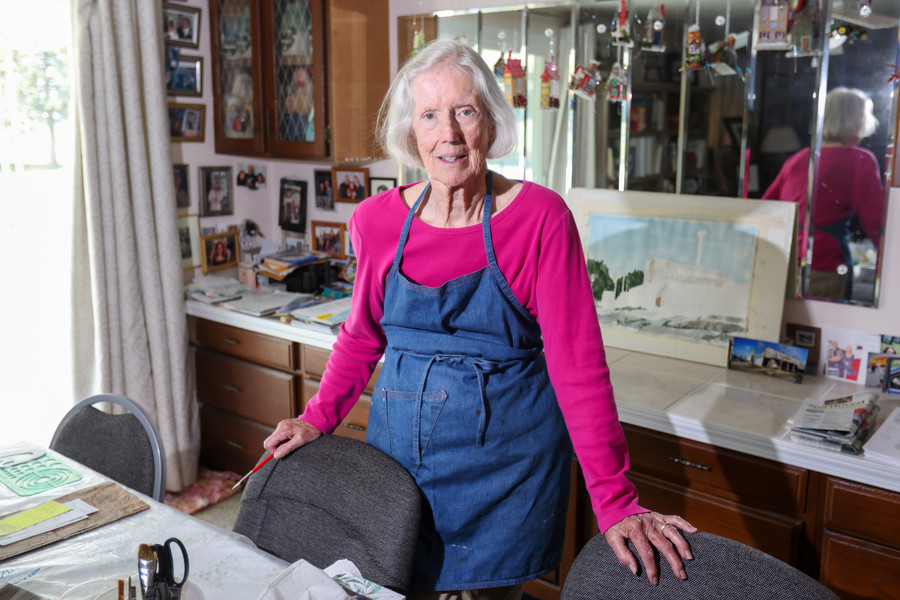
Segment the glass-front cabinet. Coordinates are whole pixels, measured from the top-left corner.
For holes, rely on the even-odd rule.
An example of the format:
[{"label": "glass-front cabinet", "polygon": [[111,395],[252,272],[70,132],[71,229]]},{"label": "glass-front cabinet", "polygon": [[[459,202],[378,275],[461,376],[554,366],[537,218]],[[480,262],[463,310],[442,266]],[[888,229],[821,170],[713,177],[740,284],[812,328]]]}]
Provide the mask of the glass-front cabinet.
[{"label": "glass-front cabinet", "polygon": [[[345,85],[368,97],[383,98],[389,78],[387,41],[351,35],[358,28],[387,26],[387,0],[375,0],[352,12],[343,9],[350,0],[212,0],[210,7],[214,102],[214,126],[216,151],[221,153],[326,160],[342,163],[365,163],[377,158],[368,131],[356,132],[347,129],[373,122],[377,105],[367,102],[350,104],[343,101]],[[341,77],[332,76],[335,72],[329,65],[340,66]]]}]

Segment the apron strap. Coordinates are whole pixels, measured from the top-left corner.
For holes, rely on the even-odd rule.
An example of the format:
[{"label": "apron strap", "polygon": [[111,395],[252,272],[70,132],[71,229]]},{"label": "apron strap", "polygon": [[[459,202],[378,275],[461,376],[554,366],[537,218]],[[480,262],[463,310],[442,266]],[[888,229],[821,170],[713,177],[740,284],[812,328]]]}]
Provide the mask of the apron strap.
[{"label": "apron strap", "polygon": [[415,214],[431,186],[429,181],[412,207],[409,211],[403,226],[394,259],[391,268],[391,272],[398,271],[401,260],[402,253],[408,239],[412,221]]}]

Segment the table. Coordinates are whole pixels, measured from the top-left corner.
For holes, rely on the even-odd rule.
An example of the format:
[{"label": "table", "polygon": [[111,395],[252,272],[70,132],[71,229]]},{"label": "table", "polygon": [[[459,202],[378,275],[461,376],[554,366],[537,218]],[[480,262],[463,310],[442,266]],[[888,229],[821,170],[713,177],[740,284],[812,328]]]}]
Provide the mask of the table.
[{"label": "table", "polygon": [[[170,537],[176,536],[184,543],[190,558],[189,581],[197,587],[206,600],[225,598],[253,599],[290,564],[259,549],[246,537],[202,521],[129,489],[151,508],[75,536],[0,562],[0,584],[10,583],[50,599],[93,600],[98,597],[97,590],[114,589],[119,578],[137,580],[137,550],[140,543],[160,544]],[[49,454],[58,458],[82,474],[81,480],[28,497],[19,497],[4,485],[0,485],[0,515],[8,515],[80,489],[106,482],[110,479],[70,459],[46,450]],[[35,448],[33,444],[19,443],[0,447],[0,454],[22,449]]]}]

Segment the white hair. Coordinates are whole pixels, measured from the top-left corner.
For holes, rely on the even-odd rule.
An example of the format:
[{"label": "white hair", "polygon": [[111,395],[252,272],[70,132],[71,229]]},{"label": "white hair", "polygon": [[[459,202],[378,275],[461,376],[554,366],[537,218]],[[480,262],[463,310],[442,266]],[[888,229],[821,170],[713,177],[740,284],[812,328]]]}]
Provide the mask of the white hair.
[{"label": "white hair", "polygon": [[871,135],[876,131],[879,123],[877,118],[873,115],[874,104],[871,98],[863,91],[855,88],[837,87],[830,91],[826,97],[825,111],[823,125],[823,139],[831,141],[842,141],[848,138],[855,137],[862,139]]},{"label": "white hair", "polygon": [[411,91],[413,82],[418,76],[440,65],[448,65],[468,75],[472,80],[493,131],[493,135],[486,158],[498,158],[511,153],[517,146],[517,130],[514,114],[492,71],[478,53],[463,43],[439,38],[429,43],[405,63],[393,81],[382,104],[378,117],[377,134],[381,146],[390,157],[405,165],[422,168],[424,165],[418,151],[412,125],[413,120],[414,102]]}]

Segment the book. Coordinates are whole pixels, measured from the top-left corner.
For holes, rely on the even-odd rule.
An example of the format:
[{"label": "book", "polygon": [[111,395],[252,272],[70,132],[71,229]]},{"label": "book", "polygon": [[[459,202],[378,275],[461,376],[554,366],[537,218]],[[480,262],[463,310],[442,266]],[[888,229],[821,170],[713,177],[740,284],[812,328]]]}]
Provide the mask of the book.
[{"label": "book", "polygon": [[226,308],[236,311],[255,316],[266,316],[274,313],[284,306],[303,297],[309,297],[309,294],[304,294],[294,293],[276,290],[257,290],[245,294],[240,298],[222,305]]},{"label": "book", "polygon": [[351,297],[346,297],[333,300],[329,300],[295,309],[290,313],[294,319],[303,323],[323,325],[329,327],[333,330],[337,328],[346,320],[349,315],[351,307]]},{"label": "book", "polygon": [[900,407],[895,407],[887,418],[875,431],[863,447],[864,455],[873,460],[900,467]]}]

